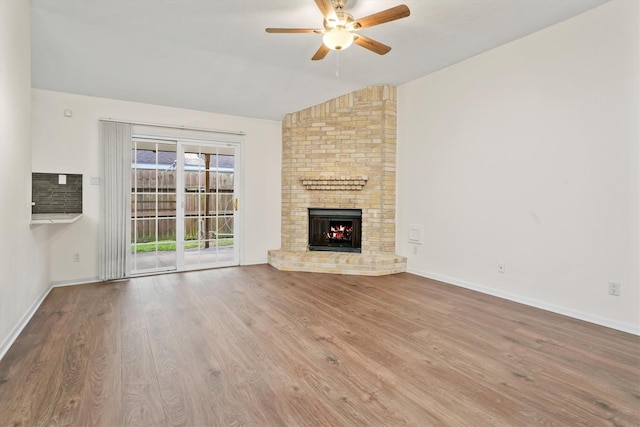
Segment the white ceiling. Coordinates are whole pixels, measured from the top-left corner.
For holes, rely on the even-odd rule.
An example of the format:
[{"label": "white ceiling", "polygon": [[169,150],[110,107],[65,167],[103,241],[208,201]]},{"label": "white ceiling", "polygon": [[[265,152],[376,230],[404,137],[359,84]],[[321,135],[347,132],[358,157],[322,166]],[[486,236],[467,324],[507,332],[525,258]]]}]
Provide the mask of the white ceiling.
[{"label": "white ceiling", "polygon": [[602,4],[609,0],[348,0],[346,10],[357,19],[404,2],[411,9],[411,17],[361,30],[363,34],[393,47],[389,54],[380,56],[355,45],[340,53],[332,52],[322,61],[309,60],[321,44],[321,34],[266,34],[264,27],[322,28],[322,17],[313,0],[31,0],[32,22],[32,86],[37,88],[250,117],[280,120],[284,115],[369,85],[386,84],[399,85],[546,27]]}]

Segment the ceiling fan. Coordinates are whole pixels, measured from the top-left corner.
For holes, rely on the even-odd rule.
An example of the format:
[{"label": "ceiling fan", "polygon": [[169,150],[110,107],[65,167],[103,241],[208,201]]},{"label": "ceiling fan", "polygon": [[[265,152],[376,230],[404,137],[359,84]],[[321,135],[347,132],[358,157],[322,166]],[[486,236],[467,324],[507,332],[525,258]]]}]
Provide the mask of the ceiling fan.
[{"label": "ceiling fan", "polygon": [[391,47],[358,33],[359,30],[410,16],[410,9],[405,5],[399,5],[356,20],[349,14],[343,11],[347,0],[314,0],[324,17],[323,29],[285,28],[266,28],[266,33],[310,33],[323,34],[323,43],[311,59],[320,60],[324,58],[330,50],[342,51],[354,43],[380,55],[384,55],[390,51]]}]

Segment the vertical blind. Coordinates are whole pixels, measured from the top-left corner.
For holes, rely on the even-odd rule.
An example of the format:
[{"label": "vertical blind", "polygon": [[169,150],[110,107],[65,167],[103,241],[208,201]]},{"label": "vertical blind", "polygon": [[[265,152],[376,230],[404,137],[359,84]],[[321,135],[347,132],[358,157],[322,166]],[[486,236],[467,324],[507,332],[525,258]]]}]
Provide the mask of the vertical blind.
[{"label": "vertical blind", "polygon": [[102,178],[100,208],[100,280],[110,280],[123,278],[128,275],[128,266],[130,231],[129,213],[131,205],[130,195],[131,138],[131,124],[118,122],[100,121],[100,133]]}]

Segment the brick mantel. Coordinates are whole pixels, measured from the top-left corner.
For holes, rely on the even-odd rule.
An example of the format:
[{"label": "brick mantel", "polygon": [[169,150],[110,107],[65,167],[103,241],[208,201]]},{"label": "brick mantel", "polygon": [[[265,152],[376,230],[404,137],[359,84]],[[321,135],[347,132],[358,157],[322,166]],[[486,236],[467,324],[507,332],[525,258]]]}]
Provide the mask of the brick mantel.
[{"label": "brick mantel", "polygon": [[[325,271],[359,274],[364,270],[370,275],[372,267],[381,274],[404,271],[406,267],[406,259],[395,255],[396,100],[396,88],[392,86],[377,86],[363,89],[286,116],[283,121],[282,202],[282,248],[269,254],[270,264],[282,269],[318,271],[318,258],[327,256],[307,251],[308,207],[342,208],[362,208],[362,254],[343,256],[336,254],[330,258],[335,265]],[[343,262],[352,266],[349,270],[338,267]],[[353,272],[353,263],[362,266]],[[295,259],[295,263],[287,264],[287,258]]]},{"label": "brick mantel", "polygon": [[334,177],[320,176],[318,177],[304,177],[300,178],[304,187],[308,190],[340,191],[358,190],[362,190],[368,181],[368,177],[364,176],[356,176],[348,177],[350,176]]}]

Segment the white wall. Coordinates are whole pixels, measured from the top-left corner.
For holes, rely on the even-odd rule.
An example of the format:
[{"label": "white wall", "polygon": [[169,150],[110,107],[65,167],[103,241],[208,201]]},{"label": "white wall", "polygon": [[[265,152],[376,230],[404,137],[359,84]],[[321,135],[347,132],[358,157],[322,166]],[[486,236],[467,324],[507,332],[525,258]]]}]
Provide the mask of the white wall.
[{"label": "white wall", "polygon": [[31,106],[30,61],[30,0],[1,0],[0,5],[0,359],[33,311],[49,289],[46,250],[42,243],[46,238],[46,230],[33,229],[29,226],[31,183],[31,124],[30,120]]},{"label": "white wall", "polygon": [[[238,130],[246,132],[244,139],[244,211],[244,229],[241,259],[243,264],[267,263],[267,250],[280,247],[280,184],[281,154],[281,123],[276,121],[254,119],[181,109],[33,89],[32,93],[33,123],[33,170],[39,172],[83,173],[83,217],[71,225],[49,225],[51,235],[48,244],[51,250],[51,280],[53,284],[79,282],[95,279],[98,275],[99,227],[99,186],[90,185],[90,177],[99,175],[99,144],[98,140],[99,118],[105,118],[179,125],[224,130]],[[74,251],[80,253],[80,263],[71,262]],[[72,110],[73,115],[69,118],[64,116],[64,109]]]},{"label": "white wall", "polygon": [[[516,300],[623,330],[640,333],[639,174],[639,89],[638,42],[639,1],[615,0],[589,12],[399,87],[398,236],[398,253],[408,256],[409,271]],[[424,225],[424,244],[415,246],[407,242],[409,224]],[[608,295],[608,281],[621,282],[621,296]],[[497,272],[498,263],[505,263],[506,273]]]}]

